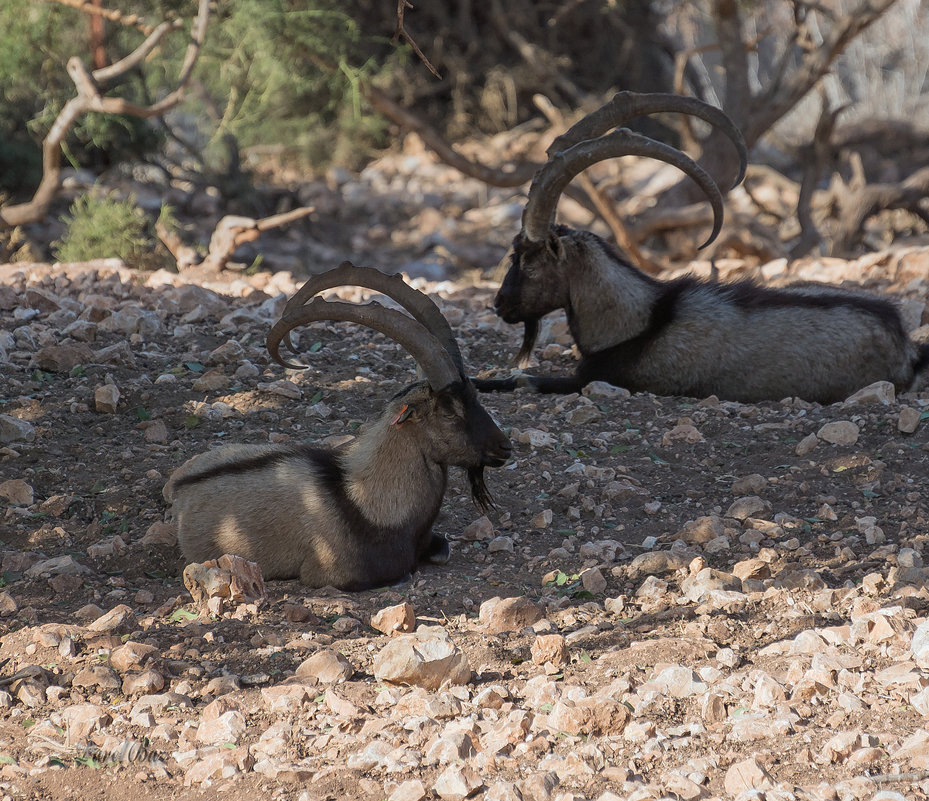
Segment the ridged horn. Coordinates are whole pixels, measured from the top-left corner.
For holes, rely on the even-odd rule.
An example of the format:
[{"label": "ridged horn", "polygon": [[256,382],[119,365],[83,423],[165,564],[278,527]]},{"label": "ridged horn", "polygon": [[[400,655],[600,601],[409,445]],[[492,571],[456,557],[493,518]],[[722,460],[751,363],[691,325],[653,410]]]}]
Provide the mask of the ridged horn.
[{"label": "ridged horn", "polygon": [[530,241],[542,241],[548,236],[560,195],[575,176],[584,169],[599,161],[624,155],[642,155],[676,166],[698,183],[713,205],[714,217],[713,231],[701,248],[712,242],[718,234],[722,223],[722,194],[713,179],[691,159],[675,148],[642,135],[621,129],[607,133],[636,117],[661,112],[676,112],[698,117],[720,129],[733,143],[739,156],[739,171],[733,187],[743,179],[747,163],[747,150],[741,133],[729,117],[721,110],[695,98],[663,93],[643,94],[623,91],[616,93],[610,101],[584,117],[563,134],[555,139],[548,150],[549,159],[536,174],[529,191],[529,197],[523,216],[523,233]]},{"label": "ridged horn", "polygon": [[653,158],[676,167],[693,179],[707,195],[714,211],[714,225],[711,234],[701,247],[708,245],[718,235],[723,219],[723,196],[716,183],[705,170],[682,152],[670,146],[623,128],[591,140],[584,140],[563,151],[555,153],[538,172],[530,188],[528,200],[522,218],[523,233],[531,241],[542,242],[548,237],[560,195],[573,178],[588,167],[606,159],[627,155],[636,155]]},{"label": "ridged horn", "polygon": [[281,318],[272,328],[267,337],[267,348],[273,359],[285,367],[299,370],[304,366],[285,362],[279,354],[280,343],[295,327],[317,321],[342,321],[356,323],[381,332],[401,345],[416,361],[433,390],[439,391],[462,380],[462,375],[443,343],[421,323],[397,310],[387,308],[376,302],[360,305],[316,298],[308,303],[296,306],[289,311],[285,311]]},{"label": "ridged horn", "polygon": [[[399,273],[389,275],[373,268],[357,266],[345,260],[337,267],[326,272],[309,278],[286,304],[281,316],[291,314],[320,292],[339,286],[359,286],[378,292],[392,299],[405,309],[440,342],[451,358],[461,377],[465,376],[464,364],[457,341],[446,319],[435,303],[424,293],[410,287]],[[289,337],[286,342],[290,347]]]}]

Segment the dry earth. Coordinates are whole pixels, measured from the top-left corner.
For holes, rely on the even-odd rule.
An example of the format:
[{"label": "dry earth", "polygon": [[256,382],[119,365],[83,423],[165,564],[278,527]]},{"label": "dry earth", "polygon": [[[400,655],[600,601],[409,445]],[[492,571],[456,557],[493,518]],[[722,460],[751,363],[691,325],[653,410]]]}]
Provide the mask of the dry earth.
[{"label": "dry earth", "polygon": [[[534,801],[593,799],[913,799],[929,797],[929,599],[923,560],[929,540],[929,393],[898,396],[876,386],[857,399],[824,407],[792,399],[755,405],[639,395],[599,387],[584,396],[540,397],[522,392],[486,397],[486,404],[515,443],[512,463],[486,476],[499,508],[480,521],[460,475],[454,475],[437,528],[453,542],[449,565],[423,567],[408,584],[355,594],[268,581],[263,598],[202,612],[188,592],[160,488],[183,460],[216,444],[313,441],[351,433],[412,377],[412,364],[390,341],[347,325],[313,324],[298,339],[313,369],[287,375],[262,352],[265,332],[295,284],[289,273],[214,276],[142,274],[118,265],[0,267],[0,466],[2,586],[0,604],[0,798],[21,799],[339,799]],[[910,248],[858,260],[766,265],[765,277],[845,282],[900,296],[912,326],[929,323],[929,250]],[[414,607],[417,624],[447,631],[455,676],[436,689],[390,683],[378,665],[385,648],[403,640],[372,628],[372,614],[405,601]],[[491,313],[492,283],[418,283],[440,301],[475,372],[505,365],[520,336]],[[555,321],[539,349],[541,370],[569,370],[573,359],[562,321]],[[427,684],[446,666],[432,664],[414,680]]]}]

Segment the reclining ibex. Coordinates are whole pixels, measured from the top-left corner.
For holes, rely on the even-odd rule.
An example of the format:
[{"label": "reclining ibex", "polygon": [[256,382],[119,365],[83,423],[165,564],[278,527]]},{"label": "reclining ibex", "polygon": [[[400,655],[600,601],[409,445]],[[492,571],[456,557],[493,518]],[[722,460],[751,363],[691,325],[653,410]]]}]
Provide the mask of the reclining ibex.
[{"label": "reclining ibex", "polygon": [[[178,542],[188,561],[202,561],[230,553],[258,562],[265,579],[298,579],[312,587],[331,585],[354,592],[405,578],[421,559],[448,560],[448,546],[444,538],[430,533],[444,497],[448,465],[467,468],[474,502],[483,509],[492,502],[483,479],[484,466],[499,467],[510,457],[511,444],[480,403],[465,372],[460,351],[446,319],[430,298],[406,285],[400,275],[391,276],[347,263],[309,280],[289,302],[266,338],[270,356],[286,367],[299,368],[279,356],[279,344],[296,326],[320,320],[349,321],[373,328],[394,339],[412,355],[426,378],[393,396],[381,416],[344,448],[333,450],[305,445],[233,445],[193,457],[174,473],[164,489],[179,525]],[[412,315],[371,302],[364,306],[312,297],[323,290],[344,285],[364,286],[392,298]]]},{"label": "reclining ibex", "polygon": [[663,94],[645,95],[621,92],[553,142],[548,160],[534,177],[518,234],[511,245],[509,270],[495,299],[495,308],[504,322],[525,324],[524,340],[516,361],[524,367],[534,345],[541,316],[565,308],[569,327],[582,358],[575,375],[569,377],[527,376],[474,381],[482,392],[529,386],[541,392],[572,392],[597,379],[636,391],[752,402],[794,396],[822,403],[838,402],[873,381],[888,380],[901,390],[911,386],[916,372],[929,365],[929,346],[918,346],[907,337],[898,309],[889,300],[827,288],[764,288],[751,282],[713,283],[690,277],[661,282],[639,271],[595,234],[553,224],[559,196],[577,173],[600,160],[631,154],[650,157],[674,165],[695,180],[713,205],[714,226],[706,245],[717,236],[722,222],[722,197],[717,185],[702,168],[677,149],[624,129],[610,130],[642,114],[670,111],[692,114],[720,128],[734,142],[741,163],[736,183],[745,175],[746,150],[740,133],[724,113],[695,99]]}]

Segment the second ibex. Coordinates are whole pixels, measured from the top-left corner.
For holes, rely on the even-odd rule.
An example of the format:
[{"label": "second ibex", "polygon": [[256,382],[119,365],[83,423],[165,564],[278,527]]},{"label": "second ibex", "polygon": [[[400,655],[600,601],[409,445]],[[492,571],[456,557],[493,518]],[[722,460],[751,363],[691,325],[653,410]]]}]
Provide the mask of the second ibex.
[{"label": "second ibex", "polygon": [[[347,445],[336,450],[304,445],[234,445],[216,449],[190,459],[172,475],[163,493],[173,504],[181,549],[188,561],[203,561],[231,553],[257,562],[267,580],[297,578],[312,587],[331,585],[348,590],[360,590],[401,580],[423,559],[442,561],[449,555],[445,539],[431,532],[445,494],[448,466],[466,467],[475,503],[485,508],[491,501],[482,477],[484,466],[502,466],[511,454],[510,442],[481,405],[464,369],[461,353],[447,321],[430,298],[408,286],[399,275],[390,276],[345,262],[338,268],[309,280],[290,301],[268,336],[268,349],[276,361],[293,368],[278,356],[279,345],[295,326],[323,320],[354,322],[382,332],[403,346],[415,359],[426,378],[397,393],[380,416]],[[413,317],[373,302],[362,306],[312,297],[327,288],[351,284],[379,291],[404,307]]]},{"label": "second ibex", "polygon": [[913,384],[916,373],[929,366],[929,345],[918,345],[908,338],[898,308],[887,299],[829,288],[766,288],[750,282],[714,283],[688,276],[665,282],[642,273],[595,234],[553,224],[559,195],[577,174],[598,161],[624,155],[648,156],[676,166],[696,181],[713,205],[714,226],[706,245],[716,237],[722,224],[722,195],[717,185],[702,168],[677,149],[619,127],[637,116],[658,112],[681,112],[699,117],[725,132],[739,152],[738,184],[745,172],[746,149],[740,132],[723,112],[696,99],[664,94],[643,95],[623,91],[553,142],[546,162],[532,181],[520,231],[510,248],[510,266],[494,302],[498,314],[508,323],[524,322],[525,334],[517,360],[524,367],[537,338],[539,319],[553,311],[565,308],[569,327],[582,358],[573,377],[525,376],[474,381],[480,391],[507,390],[526,385],[542,392],[572,392],[597,379],[635,391],[751,402],[795,396],[822,403],[838,402],[872,381],[887,380],[903,391]]}]

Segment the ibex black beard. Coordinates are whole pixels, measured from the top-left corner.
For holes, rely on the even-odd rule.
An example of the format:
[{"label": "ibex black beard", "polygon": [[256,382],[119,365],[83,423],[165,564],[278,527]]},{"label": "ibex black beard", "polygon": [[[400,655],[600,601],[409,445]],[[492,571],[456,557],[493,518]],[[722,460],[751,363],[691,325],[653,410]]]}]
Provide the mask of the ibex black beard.
[{"label": "ibex black beard", "polygon": [[528,364],[538,335],[539,327],[539,319],[524,321],[524,330],[523,341],[515,360],[517,366],[524,369]]},{"label": "ibex black beard", "polygon": [[476,506],[483,512],[495,507],[495,503],[486,486],[484,479],[484,472],[483,467],[477,467],[475,468],[469,468],[467,472],[471,489],[472,497]]}]

